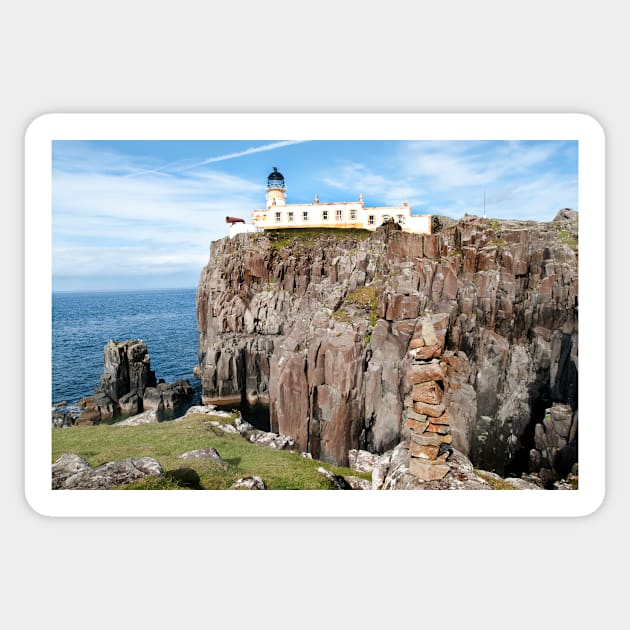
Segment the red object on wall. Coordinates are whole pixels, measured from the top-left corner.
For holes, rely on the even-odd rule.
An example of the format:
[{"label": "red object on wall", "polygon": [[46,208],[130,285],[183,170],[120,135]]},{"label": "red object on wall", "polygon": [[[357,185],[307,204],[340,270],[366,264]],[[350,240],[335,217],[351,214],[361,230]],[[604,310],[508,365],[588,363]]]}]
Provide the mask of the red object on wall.
[{"label": "red object on wall", "polygon": [[239,223],[245,223],[245,220],[241,218],[226,216],[225,220],[227,224],[228,223],[232,224]]}]

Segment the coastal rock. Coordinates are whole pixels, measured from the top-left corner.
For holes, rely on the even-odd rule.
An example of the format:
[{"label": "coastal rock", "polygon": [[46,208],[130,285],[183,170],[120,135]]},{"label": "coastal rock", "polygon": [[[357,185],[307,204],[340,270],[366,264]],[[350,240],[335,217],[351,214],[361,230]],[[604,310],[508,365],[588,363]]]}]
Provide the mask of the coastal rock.
[{"label": "coastal rock", "polygon": [[52,465],[52,489],[107,489],[142,479],[148,476],[160,477],[164,472],[158,461],[150,457],[132,458],[110,462],[93,469],[86,461],[74,454],[64,454]]},{"label": "coastal rock", "polygon": [[165,409],[175,410],[192,398],[192,387],[188,381],[183,379],[167,385],[161,378],[160,383],[156,382],[155,374],[150,368],[150,362],[146,344],[140,340],[117,341],[109,340],[104,349],[104,369],[93,395],[82,399],[78,404],[83,410],[74,423],[80,425],[99,424],[101,421],[115,419],[121,414],[139,414],[144,411],[154,410],[160,412]]},{"label": "coastal rock", "polygon": [[202,400],[208,404],[245,399],[269,402],[272,430],[293,438],[298,449],[326,462],[347,465],[349,450],[363,450],[378,454],[388,452],[408,436],[405,400],[415,386],[421,407],[415,413],[437,419],[448,416],[448,424],[454,447],[484,467],[507,475],[528,469],[534,442],[534,425],[542,423],[544,411],[553,401],[577,409],[577,220],[565,211],[557,222],[503,221],[468,216],[432,236],[388,230],[360,236],[342,231],[280,243],[272,233],[250,234],[211,243],[211,263],[203,269],[196,295],[200,358],[195,370],[202,382]]},{"label": "coastal rock", "polygon": [[118,402],[120,406],[121,413],[126,414],[136,414],[140,413],[142,406],[142,400],[136,391],[132,391],[124,395],[120,398]]},{"label": "coastal rock", "polygon": [[131,340],[120,342],[111,339],[104,348],[104,369],[98,385],[95,391],[107,394],[111,400],[117,401],[126,394],[136,391],[139,396],[143,396],[144,388],[156,385],[155,373],[150,369],[150,360],[146,343],[141,340]]},{"label": "coastal rock", "polygon": [[148,411],[150,410],[161,411],[164,409],[164,405],[162,397],[162,391],[156,387],[145,387],[142,399],[142,405],[143,409]]},{"label": "coastal rock", "polygon": [[534,440],[535,448],[530,450],[529,454],[530,470],[543,476],[549,483],[563,479],[573,472],[577,462],[577,435],[578,413],[568,405],[556,403],[546,410],[542,422],[535,425]]}]

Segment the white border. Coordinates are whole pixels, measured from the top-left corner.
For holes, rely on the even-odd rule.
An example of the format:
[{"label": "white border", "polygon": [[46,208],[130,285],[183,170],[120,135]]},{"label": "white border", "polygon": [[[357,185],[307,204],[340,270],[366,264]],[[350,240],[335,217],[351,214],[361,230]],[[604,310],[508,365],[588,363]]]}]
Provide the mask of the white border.
[{"label": "white border", "polygon": [[[599,398],[605,390],[605,139],[602,127],[591,117],[581,114],[47,114],[32,121],[25,135],[25,382],[33,384],[25,395],[25,496],[33,511],[46,516],[252,516],[312,517],[521,516],[586,516],[599,508],[605,497],[605,409]],[[580,425],[579,462],[580,490],[559,492],[513,491],[403,491],[381,492],[282,491],[249,492],[229,491],[174,492],[164,491],[109,492],[97,491],[52,491],[50,487],[51,436],[50,425],[51,378],[51,206],[52,140],[156,140],[246,140],[316,139],[325,140],[579,140],[580,330],[589,332],[580,336],[579,351],[581,367],[579,391]]]}]

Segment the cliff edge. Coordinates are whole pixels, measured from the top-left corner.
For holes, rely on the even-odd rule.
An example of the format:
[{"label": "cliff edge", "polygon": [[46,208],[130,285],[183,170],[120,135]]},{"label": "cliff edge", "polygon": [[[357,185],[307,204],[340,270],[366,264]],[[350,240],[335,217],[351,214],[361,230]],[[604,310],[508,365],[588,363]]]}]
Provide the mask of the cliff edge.
[{"label": "cliff edge", "polygon": [[[325,461],[346,465],[351,448],[383,453],[409,438],[418,458],[445,456],[449,444],[471,458],[475,465],[504,474],[538,471],[548,483],[564,477],[577,462],[577,358],[578,270],[576,213],[563,210],[552,223],[500,221],[469,216],[433,235],[414,235],[384,225],[375,232],[332,230],[291,230],[240,235],[211,243],[209,264],[202,271],[197,292],[199,359],[195,372],[201,381],[203,403],[269,403],[272,430],[294,438],[299,449]],[[423,423],[424,440],[412,440],[419,423]]]}]

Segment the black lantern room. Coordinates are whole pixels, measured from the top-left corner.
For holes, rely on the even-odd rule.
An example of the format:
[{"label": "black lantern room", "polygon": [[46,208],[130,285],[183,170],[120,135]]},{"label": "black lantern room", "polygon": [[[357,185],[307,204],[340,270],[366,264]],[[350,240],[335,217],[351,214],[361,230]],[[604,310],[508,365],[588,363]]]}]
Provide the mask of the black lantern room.
[{"label": "black lantern room", "polygon": [[268,175],[267,188],[279,188],[284,189],[285,187],[284,176],[278,170],[274,165],[272,172]]}]

